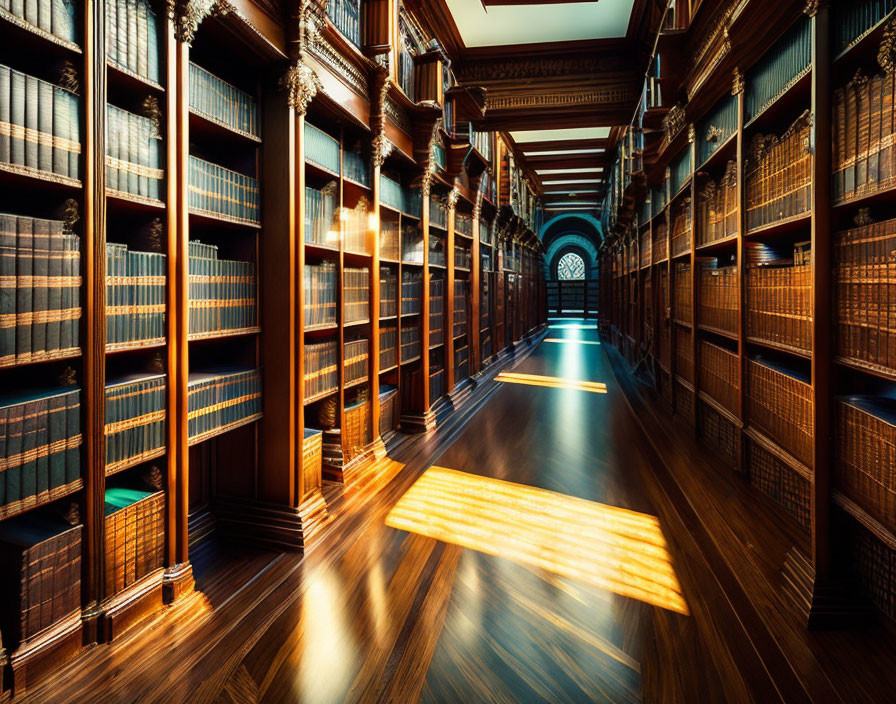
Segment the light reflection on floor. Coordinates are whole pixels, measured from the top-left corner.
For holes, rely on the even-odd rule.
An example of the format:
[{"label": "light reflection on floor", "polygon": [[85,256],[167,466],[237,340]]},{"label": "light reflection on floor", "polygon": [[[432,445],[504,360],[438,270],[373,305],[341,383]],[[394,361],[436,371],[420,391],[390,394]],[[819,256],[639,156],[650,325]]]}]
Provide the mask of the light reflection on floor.
[{"label": "light reflection on floor", "polygon": [[599,345],[602,344],[598,341],[594,341],[574,339],[552,338],[547,338],[542,341],[546,343],[579,344],[590,345]]},{"label": "light reflection on floor", "polygon": [[688,610],[657,519],[653,516],[527,486],[439,467],[430,467],[404,495],[386,517],[386,525],[501,557],[591,584],[615,593],[683,614]]},{"label": "light reflection on floor", "polygon": [[551,388],[573,389],[595,393],[606,394],[607,390],[606,384],[599,382],[580,381],[565,378],[507,372],[502,372],[495,377],[495,381]]},{"label": "light reflection on floor", "polygon": [[598,325],[571,324],[555,324],[551,323],[548,327],[552,330],[559,329],[567,329],[590,330],[596,330]]}]

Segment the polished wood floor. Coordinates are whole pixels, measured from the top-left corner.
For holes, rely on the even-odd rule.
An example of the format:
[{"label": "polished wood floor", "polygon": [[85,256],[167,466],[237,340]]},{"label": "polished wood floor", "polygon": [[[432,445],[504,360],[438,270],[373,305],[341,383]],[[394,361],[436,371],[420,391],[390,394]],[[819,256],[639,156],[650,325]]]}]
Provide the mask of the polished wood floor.
[{"label": "polished wood floor", "polygon": [[[879,626],[857,633],[806,633],[781,595],[779,570],[788,549],[804,539],[770,504],[722,469],[641,397],[616,356],[598,343],[597,330],[559,324],[512,372],[606,384],[606,394],[561,385],[485,382],[472,401],[432,435],[403,442],[378,468],[389,484],[376,494],[363,486],[341,497],[331,488],[339,513],[306,556],[259,551],[211,540],[193,554],[198,592],[112,644],[96,647],[20,700],[32,702],[180,702],[225,704],[269,702],[750,702],[890,702],[896,689],[896,644],[889,630]],[[650,550],[668,551],[686,609],[665,608],[554,570],[510,559],[488,534],[479,536],[487,552],[385,525],[392,509],[432,465],[549,492],[560,512],[566,497],[624,510],[658,524],[664,540],[649,539]],[[653,576],[585,530],[576,560],[602,558],[651,585]],[[507,510],[508,533],[523,542],[545,523],[542,514],[522,523]],[[493,519],[501,514],[501,494],[471,489],[469,498]],[[442,537],[452,535],[464,515],[451,515],[447,496]],[[568,521],[577,521],[571,502]]]}]

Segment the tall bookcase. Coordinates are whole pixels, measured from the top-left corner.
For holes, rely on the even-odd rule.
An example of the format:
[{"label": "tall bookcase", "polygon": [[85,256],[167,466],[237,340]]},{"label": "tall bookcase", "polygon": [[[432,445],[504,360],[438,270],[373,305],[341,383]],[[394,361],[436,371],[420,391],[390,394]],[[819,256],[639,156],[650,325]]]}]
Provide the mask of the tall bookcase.
[{"label": "tall bookcase", "polygon": [[[91,643],[110,641],[194,588],[190,553],[211,533],[286,549],[302,549],[331,517],[328,505],[356,480],[367,479],[397,433],[432,429],[444,412],[460,406],[485,362],[545,322],[542,315],[528,315],[498,347],[494,340],[500,271],[490,134],[478,133],[448,91],[453,80],[444,55],[406,10],[378,1],[308,6],[301,24],[274,2],[218,8],[187,3],[55,1],[0,8],[4,42],[0,52],[0,347],[0,549],[11,568],[1,581],[2,686],[19,692]],[[511,208],[502,222],[538,257],[532,221]]]},{"label": "tall bookcase", "polygon": [[[657,102],[657,90],[649,90],[630,132],[638,148],[620,144],[613,179],[614,207],[606,225],[617,234],[602,252],[602,323],[631,363],[646,361],[660,394],[706,444],[806,532],[808,555],[795,548],[784,567],[785,583],[809,608],[810,624],[831,622],[833,605],[858,591],[892,617],[894,586],[887,575],[896,554],[888,474],[893,428],[891,401],[893,376],[888,329],[892,314],[886,291],[893,260],[885,255],[892,205],[888,137],[892,132],[893,3],[859,2],[828,7],[824,2],[786,8],[763,4],[751,15],[784,30],[771,37],[757,36],[736,3],[711,9],[719,16],[676,17],[676,31],[661,30],[654,65],[668,67],[667,74],[647,77],[665,95],[687,94],[687,103]],[[634,211],[626,208],[621,197],[633,192],[638,171],[647,178],[647,197]],[[694,50],[690,66],[674,65],[685,45]]]}]

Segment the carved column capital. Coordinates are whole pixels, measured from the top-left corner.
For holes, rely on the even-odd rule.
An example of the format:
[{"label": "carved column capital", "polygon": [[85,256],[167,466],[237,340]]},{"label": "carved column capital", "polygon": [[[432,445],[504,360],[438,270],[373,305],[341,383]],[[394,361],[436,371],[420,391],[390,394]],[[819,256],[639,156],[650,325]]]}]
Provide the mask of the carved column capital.
[{"label": "carved column capital", "polygon": [[878,63],[884,72],[888,74],[892,73],[896,67],[896,18],[889,21],[884,29],[877,57]]},{"label": "carved column capital", "polygon": [[167,0],[167,8],[169,16],[173,21],[176,40],[186,44],[191,44],[195,38],[196,33],[200,24],[215,8],[216,0]]},{"label": "carved column capital", "polygon": [[300,115],[304,115],[310,102],[322,88],[322,84],[312,69],[305,64],[302,60],[298,59],[292,63],[281,80],[281,85],[287,92],[288,105]]},{"label": "carved column capital", "polygon": [[382,133],[378,133],[373,137],[372,144],[372,160],[375,167],[381,167],[384,163],[386,159],[392,151],[394,147],[393,143]]},{"label": "carved column capital", "polygon": [[688,127],[688,142],[693,144],[696,140],[696,130],[694,125],[690,124]]},{"label": "carved column capital", "polygon": [[827,7],[829,4],[829,0],[807,0],[803,10],[806,15],[810,17],[814,17],[820,9]]},{"label": "carved column capital", "polygon": [[459,197],[460,193],[458,187],[454,186],[447,196],[447,204],[449,209],[454,210],[456,207]]}]

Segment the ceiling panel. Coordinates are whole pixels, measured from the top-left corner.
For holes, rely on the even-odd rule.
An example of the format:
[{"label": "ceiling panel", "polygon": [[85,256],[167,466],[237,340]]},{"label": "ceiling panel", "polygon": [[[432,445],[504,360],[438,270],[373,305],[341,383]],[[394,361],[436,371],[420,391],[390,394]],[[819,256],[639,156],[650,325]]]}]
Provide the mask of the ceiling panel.
[{"label": "ceiling panel", "polygon": [[493,6],[485,8],[480,0],[445,0],[464,43],[468,47],[501,46],[547,42],[557,42],[617,38],[626,36],[635,0],[601,0],[593,2],[553,3],[539,5]]},{"label": "ceiling panel", "polygon": [[[608,139],[611,127],[580,127],[578,128],[532,130],[522,130],[512,131],[511,135],[516,143],[525,151],[525,143],[532,142],[547,142],[571,140],[589,140]],[[588,147],[587,142],[580,146]]]}]

